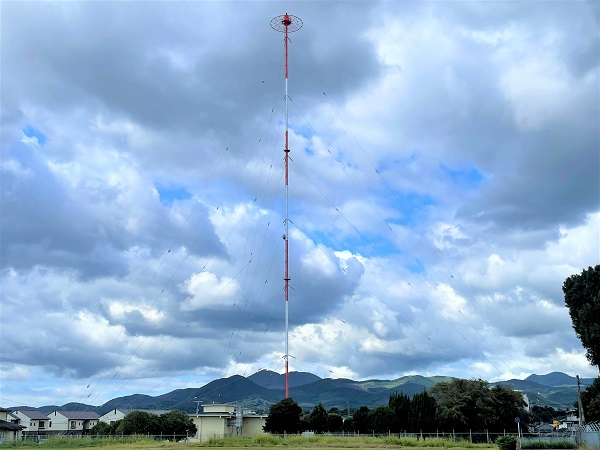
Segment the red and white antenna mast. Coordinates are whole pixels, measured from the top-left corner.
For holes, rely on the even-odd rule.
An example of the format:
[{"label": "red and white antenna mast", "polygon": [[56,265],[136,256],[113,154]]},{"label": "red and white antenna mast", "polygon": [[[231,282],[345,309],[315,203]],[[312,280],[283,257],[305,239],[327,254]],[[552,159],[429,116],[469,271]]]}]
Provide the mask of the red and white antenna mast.
[{"label": "red and white antenna mast", "polygon": [[289,350],[288,315],[289,283],[290,279],[289,272],[289,240],[288,195],[289,169],[289,152],[288,101],[288,33],[297,31],[302,27],[303,23],[301,19],[295,16],[286,14],[273,18],[270,23],[271,27],[276,31],[285,33],[284,38],[285,60],[285,146],[284,150],[285,172],[285,231],[283,238],[285,241],[285,276],[284,274],[285,309],[285,397],[289,398]]}]

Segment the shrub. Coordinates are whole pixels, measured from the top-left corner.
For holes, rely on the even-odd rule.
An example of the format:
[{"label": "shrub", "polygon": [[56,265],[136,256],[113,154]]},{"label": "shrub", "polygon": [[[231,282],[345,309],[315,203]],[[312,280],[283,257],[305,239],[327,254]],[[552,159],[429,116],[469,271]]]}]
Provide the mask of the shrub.
[{"label": "shrub", "polygon": [[496,440],[496,444],[499,446],[500,450],[516,450],[516,447],[517,439],[515,436],[511,435],[506,435],[508,436],[503,436],[499,438]]}]

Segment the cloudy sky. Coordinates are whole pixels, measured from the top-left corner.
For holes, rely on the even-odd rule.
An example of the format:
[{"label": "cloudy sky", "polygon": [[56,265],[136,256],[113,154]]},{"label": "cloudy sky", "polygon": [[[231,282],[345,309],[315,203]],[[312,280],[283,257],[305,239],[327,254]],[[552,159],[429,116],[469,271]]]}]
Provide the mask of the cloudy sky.
[{"label": "cloudy sky", "polygon": [[81,401],[96,405],[131,392],[155,395],[236,374],[248,376],[261,368],[284,371],[284,268],[285,198],[283,157],[285,121],[284,36],[270,28],[271,19],[287,12],[303,19],[303,28],[289,36],[289,123],[290,367],[324,377],[395,378],[408,374],[441,375],[498,380],[556,371],[596,377],[572,328],[561,290],[564,278],[600,261],[599,5],[597,1],[366,1],[1,2],[1,406],[39,405]]}]

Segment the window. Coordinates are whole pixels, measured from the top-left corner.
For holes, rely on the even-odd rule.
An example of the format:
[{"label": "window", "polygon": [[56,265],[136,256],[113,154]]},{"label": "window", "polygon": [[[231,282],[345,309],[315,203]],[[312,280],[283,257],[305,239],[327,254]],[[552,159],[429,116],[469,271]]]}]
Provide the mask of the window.
[{"label": "window", "polygon": [[39,424],[39,428],[41,429],[45,428],[45,423],[44,421],[40,421]]},{"label": "window", "polygon": [[52,425],[52,423],[50,420],[49,422],[49,427],[53,426]]},{"label": "window", "polygon": [[76,421],[71,421],[70,423],[70,427],[71,429],[75,429],[76,427]]}]

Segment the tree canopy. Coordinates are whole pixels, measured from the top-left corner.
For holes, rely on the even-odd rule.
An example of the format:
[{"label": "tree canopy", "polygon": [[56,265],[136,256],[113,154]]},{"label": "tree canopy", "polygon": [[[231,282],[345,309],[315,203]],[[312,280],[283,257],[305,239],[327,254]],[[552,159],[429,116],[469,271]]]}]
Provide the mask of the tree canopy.
[{"label": "tree canopy", "polygon": [[263,428],[265,432],[277,434],[290,433],[298,433],[301,429],[301,422],[300,418],[302,410],[298,404],[290,397],[288,397],[275,404],[271,405],[265,424]]},{"label": "tree canopy", "polygon": [[584,414],[587,422],[600,421],[600,376],[594,380],[593,384],[587,387],[581,394],[581,398],[584,410]]},{"label": "tree canopy", "polygon": [[567,278],[563,285],[563,291],[566,305],[569,310],[574,329],[583,346],[587,351],[586,355],[590,363],[600,368],[600,322],[597,317],[600,317],[600,265],[596,265],[594,268],[590,267],[579,274],[573,275]]},{"label": "tree canopy", "polygon": [[127,414],[124,419],[118,421],[111,425],[101,422],[92,428],[91,434],[98,435],[119,435],[123,434],[127,435],[140,434],[158,435],[162,434],[174,436],[175,434],[177,439],[196,434],[197,428],[188,415],[180,411],[173,410],[159,416],[143,411],[133,411]]},{"label": "tree canopy", "polygon": [[328,413],[320,402],[307,417],[306,422],[308,429],[317,433],[322,433],[328,430]]},{"label": "tree canopy", "polygon": [[482,431],[486,430],[499,432],[515,426],[514,419],[518,417],[526,421],[527,414],[524,408],[526,404],[521,394],[506,386],[496,386],[490,390],[489,383],[483,380],[475,380],[455,379],[449,382],[440,382],[433,387],[430,392],[437,401],[440,425],[441,429],[453,429],[459,431],[466,431],[470,430]]}]

